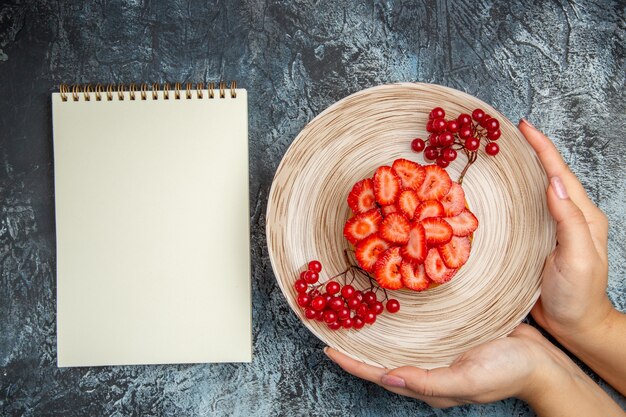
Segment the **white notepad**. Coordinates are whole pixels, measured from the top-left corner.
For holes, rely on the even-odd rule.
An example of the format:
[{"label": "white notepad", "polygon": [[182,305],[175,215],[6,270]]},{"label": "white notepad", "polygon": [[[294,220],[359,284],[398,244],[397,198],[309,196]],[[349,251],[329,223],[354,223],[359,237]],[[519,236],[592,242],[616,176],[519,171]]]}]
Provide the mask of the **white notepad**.
[{"label": "white notepad", "polygon": [[177,100],[173,92],[159,91],[155,100],[149,90],[144,101],[138,92],[113,93],[110,101],[103,92],[99,102],[91,92],[87,101],[84,94],[52,94],[54,152],[57,261],[57,323],[58,367],[80,366],[251,361],[251,296],[249,235],[247,103],[247,90],[227,90],[224,97],[205,89],[199,98],[195,89],[189,97],[183,90]]}]

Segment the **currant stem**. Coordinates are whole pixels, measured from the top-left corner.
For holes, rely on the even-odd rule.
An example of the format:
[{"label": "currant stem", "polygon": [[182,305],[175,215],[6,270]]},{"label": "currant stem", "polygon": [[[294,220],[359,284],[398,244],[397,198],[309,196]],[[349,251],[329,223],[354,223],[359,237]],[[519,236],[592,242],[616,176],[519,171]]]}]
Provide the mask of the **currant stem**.
[{"label": "currant stem", "polygon": [[465,175],[471,165],[476,161],[478,152],[476,151],[468,151],[467,149],[463,149],[468,158],[468,161],[460,175],[458,181],[457,181],[459,185],[462,185],[462,182]]}]

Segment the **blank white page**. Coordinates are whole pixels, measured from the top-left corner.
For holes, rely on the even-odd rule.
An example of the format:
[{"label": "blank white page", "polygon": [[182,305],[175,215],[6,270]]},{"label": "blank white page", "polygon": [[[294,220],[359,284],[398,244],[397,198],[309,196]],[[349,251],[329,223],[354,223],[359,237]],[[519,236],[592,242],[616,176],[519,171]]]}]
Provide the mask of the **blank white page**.
[{"label": "blank white page", "polygon": [[251,361],[251,315],[248,182],[247,91],[238,88],[236,97],[217,98],[185,98],[185,93],[178,101],[171,90],[167,101],[160,91],[158,100],[153,100],[150,91],[146,100],[131,100],[128,91],[120,101],[115,91],[112,101],[96,101],[93,92],[90,101],[73,101],[71,93],[64,103],[59,93],[52,93],[54,151],[57,261],[57,322],[58,366],[80,366]]}]

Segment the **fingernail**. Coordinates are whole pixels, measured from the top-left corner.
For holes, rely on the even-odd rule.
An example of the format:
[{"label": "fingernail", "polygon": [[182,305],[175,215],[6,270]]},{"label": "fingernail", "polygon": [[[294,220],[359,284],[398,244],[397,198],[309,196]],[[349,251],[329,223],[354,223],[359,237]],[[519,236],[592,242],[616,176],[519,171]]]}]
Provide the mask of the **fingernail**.
[{"label": "fingernail", "polygon": [[388,385],[389,386],[402,388],[406,386],[405,380],[402,378],[392,375],[386,374],[382,376],[381,381],[384,385]]},{"label": "fingernail", "polygon": [[334,362],[334,360],[328,353],[328,349],[330,348],[326,347],[323,350],[324,354],[332,361]]},{"label": "fingernail", "polygon": [[534,129],[536,129],[535,126],[526,119],[525,118],[521,118],[521,121]]},{"label": "fingernail", "polygon": [[558,198],[562,200],[569,198],[567,191],[562,181],[559,176],[553,176],[555,177],[551,177],[550,181],[553,188]]}]

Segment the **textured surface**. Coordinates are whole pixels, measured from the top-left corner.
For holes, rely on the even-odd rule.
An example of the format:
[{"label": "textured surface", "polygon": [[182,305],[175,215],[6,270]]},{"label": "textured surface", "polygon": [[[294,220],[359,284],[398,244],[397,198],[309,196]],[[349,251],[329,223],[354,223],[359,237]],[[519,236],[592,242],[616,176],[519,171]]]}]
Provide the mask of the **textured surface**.
[{"label": "textured surface", "polygon": [[[323,357],[321,343],[296,320],[277,287],[267,256],[264,234],[264,211],[273,174],[288,145],[308,120],[338,99],[366,87],[394,81],[418,81],[438,83],[466,91],[493,105],[513,120],[524,115],[552,137],[597,204],[610,216],[610,297],[620,310],[626,310],[626,229],[625,92],[626,5],[623,1],[571,2],[482,1],[478,2],[429,1],[420,3],[393,1],[341,6],[332,1],[98,1],[74,6],[74,2],[9,0],[0,5],[0,301],[0,415],[349,415],[430,416],[533,415],[526,405],[516,400],[439,411],[343,374]],[[49,95],[60,82],[196,81],[236,78],[250,93],[250,141],[254,359],[251,365],[214,365],[57,369],[55,365],[55,261],[50,113]],[[626,401],[607,388],[623,406]]]}]

